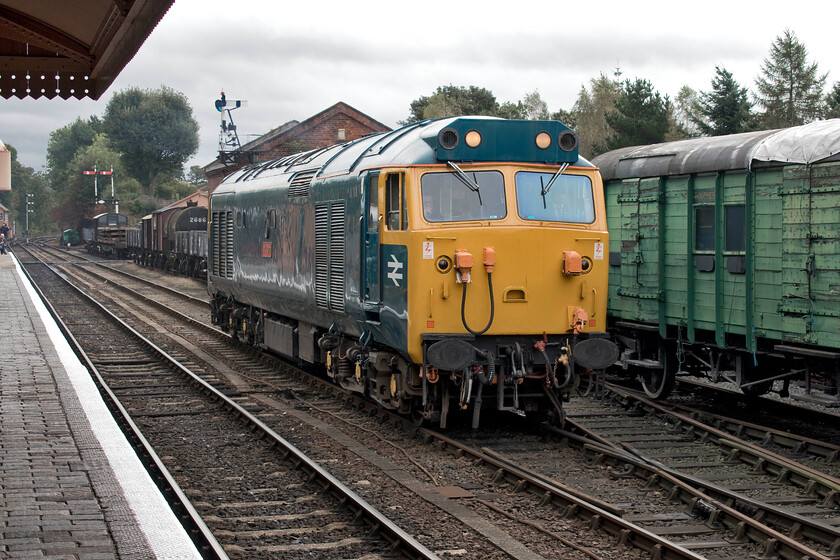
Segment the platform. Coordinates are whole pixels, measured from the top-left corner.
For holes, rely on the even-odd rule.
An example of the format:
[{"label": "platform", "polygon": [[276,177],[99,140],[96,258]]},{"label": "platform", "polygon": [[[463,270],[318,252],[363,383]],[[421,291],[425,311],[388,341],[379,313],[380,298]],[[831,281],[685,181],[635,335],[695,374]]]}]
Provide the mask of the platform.
[{"label": "platform", "polygon": [[82,366],[11,255],[0,255],[0,430],[0,559],[11,558],[145,559],[154,558],[201,558],[107,409],[86,369]]}]

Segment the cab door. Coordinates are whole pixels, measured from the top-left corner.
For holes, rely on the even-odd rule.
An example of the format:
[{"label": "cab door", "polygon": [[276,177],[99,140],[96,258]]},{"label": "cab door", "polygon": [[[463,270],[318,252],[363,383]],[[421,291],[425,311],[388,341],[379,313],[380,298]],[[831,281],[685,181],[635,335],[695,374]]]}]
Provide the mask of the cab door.
[{"label": "cab door", "polygon": [[361,277],[360,295],[364,307],[367,320],[378,321],[381,304],[380,264],[380,236],[379,189],[379,172],[370,173],[364,178],[363,185],[364,212],[362,216],[361,233]]}]

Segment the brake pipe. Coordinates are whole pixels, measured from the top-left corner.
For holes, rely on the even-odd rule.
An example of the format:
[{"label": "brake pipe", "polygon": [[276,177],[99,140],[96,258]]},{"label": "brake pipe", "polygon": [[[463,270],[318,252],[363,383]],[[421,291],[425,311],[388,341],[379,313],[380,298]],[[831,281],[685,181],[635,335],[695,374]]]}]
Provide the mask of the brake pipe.
[{"label": "brake pipe", "polygon": [[463,288],[461,306],[461,315],[462,323],[466,330],[472,335],[477,336],[484,334],[493,324],[495,308],[492,281],[492,274],[495,263],[495,251],[493,247],[484,247],[484,263],[488,276],[488,282],[490,302],[490,316],[488,322],[484,328],[477,331],[472,329],[467,323],[465,315],[465,308],[467,285],[470,281],[470,273],[472,265],[472,255],[464,250],[456,250],[455,266],[459,281],[463,284]]}]

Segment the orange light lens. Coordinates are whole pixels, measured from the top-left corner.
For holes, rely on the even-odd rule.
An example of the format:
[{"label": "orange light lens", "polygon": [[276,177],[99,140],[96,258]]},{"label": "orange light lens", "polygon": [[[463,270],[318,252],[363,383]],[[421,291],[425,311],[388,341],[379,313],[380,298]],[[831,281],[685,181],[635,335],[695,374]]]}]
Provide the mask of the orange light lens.
[{"label": "orange light lens", "polygon": [[478,131],[472,130],[467,133],[465,139],[466,144],[471,148],[475,148],[480,145],[482,140],[481,135]]},{"label": "orange light lens", "polygon": [[541,132],[536,136],[535,140],[537,147],[541,149],[547,149],[551,144],[551,136],[546,132]]}]

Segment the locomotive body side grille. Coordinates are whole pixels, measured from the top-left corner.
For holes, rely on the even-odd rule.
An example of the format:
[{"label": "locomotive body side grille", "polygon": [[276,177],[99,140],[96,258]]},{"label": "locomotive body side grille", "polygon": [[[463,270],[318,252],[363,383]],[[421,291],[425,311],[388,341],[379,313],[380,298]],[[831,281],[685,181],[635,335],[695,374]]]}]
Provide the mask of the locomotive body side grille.
[{"label": "locomotive body side grille", "polygon": [[345,308],[344,301],[344,294],[345,280],[344,276],[345,240],[344,226],[345,208],[344,202],[332,204],[330,216],[330,310],[344,312]]},{"label": "locomotive body side grille", "polygon": [[328,285],[329,263],[328,255],[329,247],[329,208],[327,204],[316,205],[315,214],[315,294],[317,306],[324,309],[328,309],[329,298],[328,291]]},{"label": "locomotive body side grille", "polygon": [[343,202],[316,204],[315,215],[315,294],[317,306],[331,311],[344,312],[344,261],[345,255],[344,228],[345,206]]},{"label": "locomotive body side grille", "polygon": [[212,258],[213,262],[212,271],[212,275],[228,278],[233,278],[233,212],[212,212],[212,220],[211,233],[213,246],[212,251]]},{"label": "locomotive body side grille", "polygon": [[233,278],[233,263],[234,259],[233,252],[233,235],[234,227],[233,212],[226,212],[225,229],[225,278]]},{"label": "locomotive body side grille", "polygon": [[220,241],[219,237],[220,221],[220,212],[213,212],[211,217],[212,221],[211,226],[212,250],[212,274],[215,276],[219,276],[220,266]]},{"label": "locomotive body side grille", "polygon": [[318,171],[318,169],[297,172],[292,178],[290,184],[288,194],[289,197],[305,197],[309,195],[309,188],[312,181]]}]

